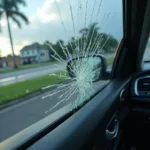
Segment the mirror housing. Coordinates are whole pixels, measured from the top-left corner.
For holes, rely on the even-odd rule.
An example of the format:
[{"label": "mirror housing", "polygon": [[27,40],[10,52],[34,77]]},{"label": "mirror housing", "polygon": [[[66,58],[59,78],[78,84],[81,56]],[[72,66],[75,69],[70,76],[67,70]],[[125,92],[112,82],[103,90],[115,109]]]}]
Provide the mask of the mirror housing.
[{"label": "mirror housing", "polygon": [[68,75],[72,78],[76,78],[81,71],[82,71],[84,77],[85,74],[87,74],[86,76],[88,76],[88,74],[88,72],[90,77],[87,77],[86,78],[91,81],[91,79],[93,83],[94,82],[101,80],[105,80],[108,79],[108,73],[106,72],[107,68],[107,60],[104,56],[100,55],[89,55],[87,56],[82,56],[75,58],[72,59],[68,61],[67,65],[67,69]]}]

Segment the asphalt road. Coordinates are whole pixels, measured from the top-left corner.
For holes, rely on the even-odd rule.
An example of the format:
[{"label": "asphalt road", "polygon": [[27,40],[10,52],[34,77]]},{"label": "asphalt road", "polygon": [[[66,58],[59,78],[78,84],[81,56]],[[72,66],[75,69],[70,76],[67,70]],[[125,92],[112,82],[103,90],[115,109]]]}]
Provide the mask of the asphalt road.
[{"label": "asphalt road", "polygon": [[[51,112],[46,113],[46,112],[57,103],[61,100],[57,98],[65,92],[66,91],[63,91],[60,93],[44,99],[42,99],[42,97],[48,95],[48,94],[56,92],[56,89],[53,90],[40,95],[39,95],[27,100],[20,103],[7,108],[0,111],[0,142],[1,142],[6,139],[22,130],[31,125],[42,119],[47,116],[66,105],[67,104],[72,102],[77,99],[76,98],[77,94],[76,94],[72,97],[66,102],[66,101],[62,103],[55,108],[50,111]],[[93,84],[93,89],[97,90],[104,86],[108,81],[100,81]],[[71,107],[70,110],[72,109]]]},{"label": "asphalt road", "polygon": [[63,65],[64,64],[60,64],[56,66],[55,64],[51,64],[51,65],[39,67],[38,68],[34,68],[23,70],[13,72],[5,73],[0,74],[0,86],[6,85],[18,82],[23,81],[34,78],[45,75],[58,71],[64,68],[65,68],[65,64]]}]

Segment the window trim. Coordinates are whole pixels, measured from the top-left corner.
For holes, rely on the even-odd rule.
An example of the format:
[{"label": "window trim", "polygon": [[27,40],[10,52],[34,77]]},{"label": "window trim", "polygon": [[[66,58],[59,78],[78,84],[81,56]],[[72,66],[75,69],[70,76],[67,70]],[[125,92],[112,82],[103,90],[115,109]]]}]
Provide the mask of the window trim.
[{"label": "window trim", "polygon": [[[4,150],[11,149],[23,149],[28,145],[30,145],[33,141],[37,141],[39,139],[47,133],[48,133],[58,126],[60,124],[65,120],[72,115],[72,112],[69,112],[70,108],[70,106],[69,104],[55,112],[39,121],[36,123],[28,127],[16,134],[0,143],[0,149],[6,149]],[[62,115],[63,114],[65,115]]]},{"label": "window trim", "polygon": [[149,29],[150,25],[150,19],[149,17],[150,11],[149,7],[150,9],[150,0],[147,0],[147,4],[145,14],[143,23],[141,36],[140,41],[139,52],[137,60],[137,64],[136,68],[137,66],[137,71],[140,71],[145,70],[144,67],[143,56],[144,58],[144,53],[146,49],[147,43],[149,38],[150,32],[150,27]]}]

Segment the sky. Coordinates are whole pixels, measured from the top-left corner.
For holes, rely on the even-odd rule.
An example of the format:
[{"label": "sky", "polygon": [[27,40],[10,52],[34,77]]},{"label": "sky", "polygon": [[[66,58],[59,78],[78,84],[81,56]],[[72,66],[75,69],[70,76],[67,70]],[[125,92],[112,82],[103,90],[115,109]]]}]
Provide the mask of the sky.
[{"label": "sky", "polygon": [[[39,42],[41,44],[48,40],[54,43],[59,39],[61,39],[66,42],[73,36],[77,38],[79,35],[79,30],[85,27],[87,27],[92,23],[97,22],[100,28],[100,32],[104,32],[113,35],[119,42],[121,39],[123,34],[122,19],[122,0],[116,0],[115,1],[109,0],[26,0],[27,6],[25,7],[20,6],[20,11],[24,13],[28,18],[30,23],[27,25],[22,22],[22,27],[20,30],[11,20],[11,27],[13,39],[15,54],[19,55],[20,50],[25,46],[31,44],[35,42]],[[0,49],[3,57],[12,53],[10,45],[5,17],[3,17],[1,21],[2,27],[2,32],[0,32]]]}]

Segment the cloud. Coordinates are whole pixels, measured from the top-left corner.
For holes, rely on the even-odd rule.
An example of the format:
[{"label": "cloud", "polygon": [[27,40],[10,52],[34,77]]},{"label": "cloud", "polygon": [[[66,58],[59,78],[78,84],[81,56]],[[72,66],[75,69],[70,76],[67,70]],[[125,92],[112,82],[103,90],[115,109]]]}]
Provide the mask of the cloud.
[{"label": "cloud", "polygon": [[9,39],[5,37],[0,37],[0,48],[2,55],[4,55],[8,54],[8,50],[7,52],[6,49],[10,49],[10,45],[8,45],[9,41]]},{"label": "cloud", "polygon": [[[71,15],[71,12],[69,4],[69,0],[57,0],[58,8],[56,5],[55,0],[45,0],[43,3],[43,0],[39,0],[35,1],[28,0],[28,6],[30,6],[21,10],[26,14],[29,19],[30,23],[29,25],[24,25],[24,22],[22,28],[23,29],[20,29],[11,22],[11,26],[14,45],[15,52],[18,54],[21,49],[22,48],[26,45],[30,44],[34,42],[38,42],[42,44],[44,41],[48,40],[54,43],[55,42],[59,39],[66,41],[71,38],[74,34],[73,27],[73,23]],[[113,19],[110,18],[111,21],[108,21],[108,24],[106,28],[105,26],[104,32],[109,33],[120,39],[122,35],[122,12],[121,14],[122,8],[120,0],[113,1],[111,5],[109,5],[109,4],[111,0],[106,0],[104,1],[103,2],[102,9],[100,10],[100,14],[98,19],[96,21],[96,15],[98,8],[98,2],[100,1],[97,1],[96,8],[93,13],[92,22],[99,22],[101,28],[107,24],[102,22],[103,15],[106,13],[111,12],[116,12],[116,17]],[[76,31],[76,36],[80,29],[84,27],[86,10],[86,0],[81,0],[82,6],[82,10],[81,10],[78,15],[78,8],[79,6],[77,1],[75,0],[70,0],[71,2],[72,9],[75,29]],[[1,21],[3,21],[3,33],[0,33],[0,42],[2,37],[3,39],[3,46],[1,42],[0,43],[0,49],[2,49],[2,53],[6,55],[7,54],[11,53],[11,50],[8,35],[7,26],[5,19]],[[87,20],[86,26],[88,26],[89,25],[92,12],[93,8],[94,1],[90,0],[88,4],[87,13]],[[61,16],[64,24],[67,31],[64,31],[64,30],[60,16],[61,13]],[[33,9],[32,13],[31,14],[31,9]],[[40,5],[36,4],[40,2]],[[59,6],[59,11],[58,9]]]},{"label": "cloud", "polygon": [[1,19],[1,22],[0,20],[1,27],[5,27],[7,24],[7,23],[5,19]]},{"label": "cloud", "polygon": [[[10,43],[9,38],[5,37],[0,37],[0,49],[2,53],[3,56],[5,56],[9,54],[12,54]],[[18,56],[19,52],[19,51],[22,47],[22,45],[26,45],[31,44],[30,41],[24,41],[14,40],[15,51]]]},{"label": "cloud", "polygon": [[[40,22],[44,23],[48,23],[52,21],[58,21],[60,19],[58,14],[56,8],[55,0],[45,0],[45,1],[42,7],[41,8],[37,8],[36,15],[35,15],[33,20],[30,21],[35,21],[36,18],[36,20],[40,20]],[[57,3],[59,3],[62,1],[60,0],[56,0]]]},{"label": "cloud", "polygon": [[53,13],[48,14],[43,12],[39,9],[38,8],[37,13],[38,17],[42,20],[43,23],[47,23],[47,22],[59,20],[57,14]]}]

